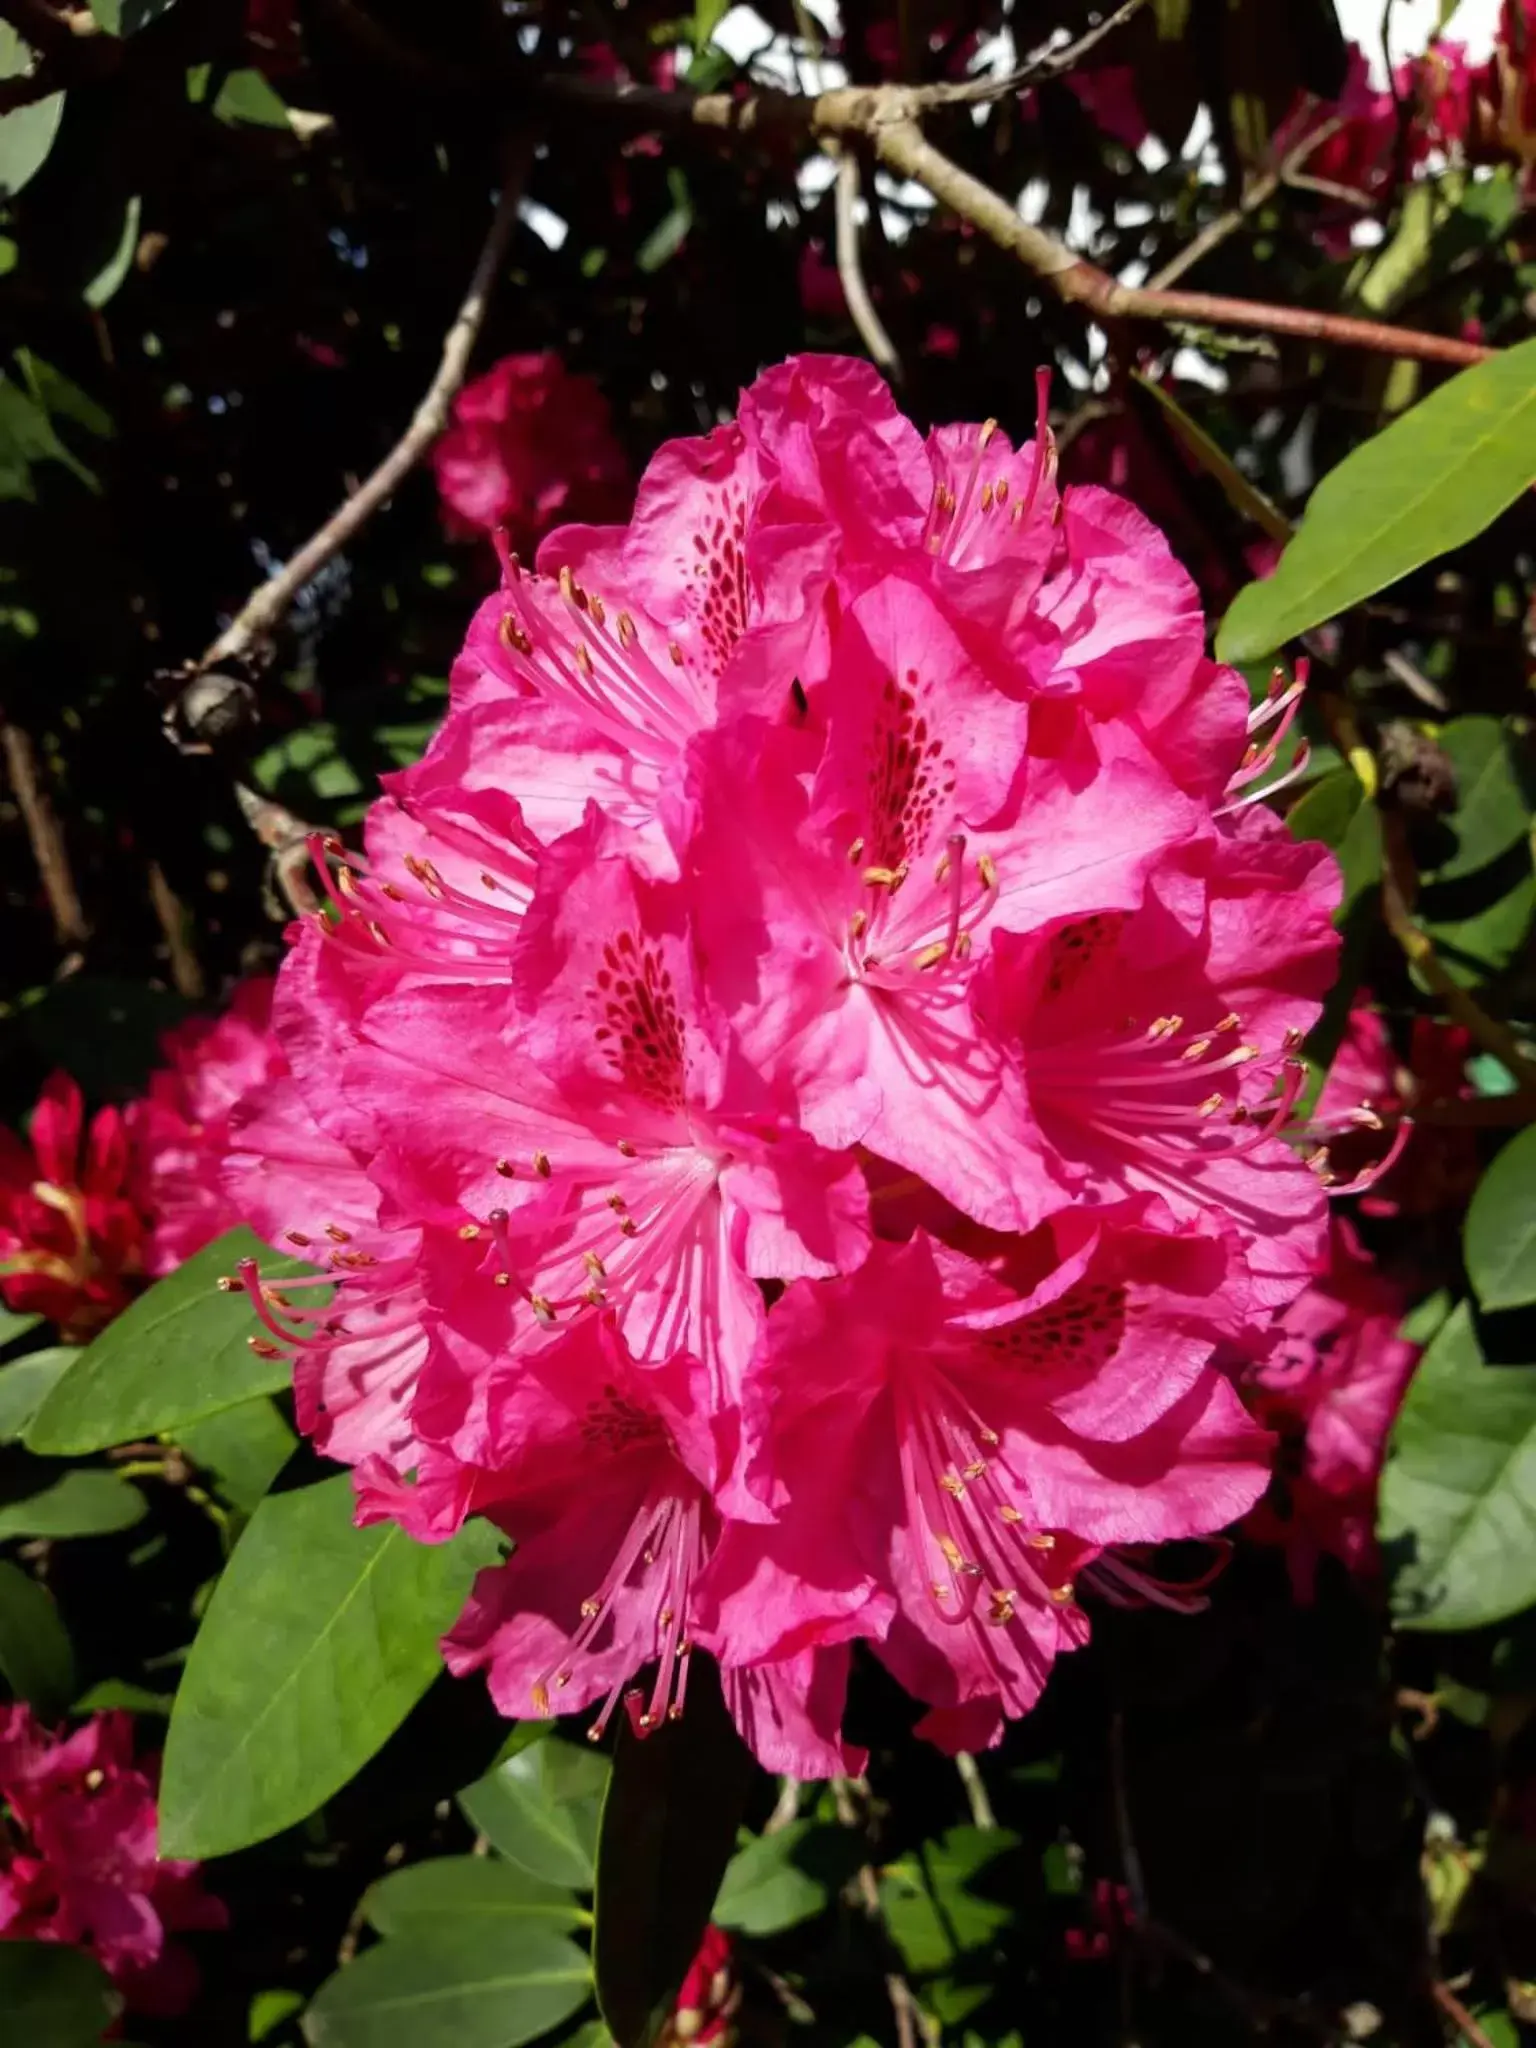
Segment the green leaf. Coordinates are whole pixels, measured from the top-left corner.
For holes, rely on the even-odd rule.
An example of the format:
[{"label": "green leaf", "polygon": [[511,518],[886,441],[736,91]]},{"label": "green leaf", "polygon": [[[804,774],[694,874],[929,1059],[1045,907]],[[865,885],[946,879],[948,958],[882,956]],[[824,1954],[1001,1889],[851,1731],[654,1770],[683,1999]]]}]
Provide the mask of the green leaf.
[{"label": "green leaf", "polygon": [[1536,1301],[1536,1127],[1521,1131],[1496,1157],[1475,1190],[1465,1223],[1464,1244],[1468,1276],[1482,1310],[1489,1311],[1521,1307]]},{"label": "green leaf", "polygon": [[296,1448],[297,1438],[271,1400],[262,1396],[177,1431],[178,1445],[202,1471],[213,1476],[219,1493],[243,1513],[253,1513]]},{"label": "green leaf", "polygon": [[246,68],[231,73],[226,80],[212,108],[217,119],[230,125],[241,124],[283,129],[289,126],[288,106],[258,69]]},{"label": "green leaf", "polygon": [[95,310],[101,309],[115,296],[128,274],[138,245],[143,205],[138,194],[132,194],[125,200],[122,224],[117,244],[106,261],[84,288],[83,295],[86,305]]},{"label": "green leaf", "polygon": [[175,0],[89,0],[92,13],[105,32],[119,37],[131,35],[169,11]]},{"label": "green leaf", "polygon": [[681,172],[674,168],[668,172],[667,183],[672,202],[671,208],[640,246],[635,255],[636,266],[642,273],[650,274],[664,266],[680,249],[694,223],[694,208],[686,180]]},{"label": "green leaf", "polygon": [[685,1714],[640,1738],[626,1719],[622,1722],[603,1816],[598,1859],[593,1956],[599,2010],[619,2048],[647,2048],[671,2013],[680,1986],[697,1952],[731,1854],[756,1767],[729,1714],[713,1660],[694,1656]]},{"label": "green leaf", "polygon": [[1340,862],[1343,886],[1336,922],[1342,924],[1360,893],[1381,880],[1381,852],[1379,824],[1375,808],[1352,769],[1342,767],[1324,776],[1289,809],[1286,822],[1297,839],[1319,841],[1333,849]]},{"label": "green leaf", "polygon": [[1455,767],[1458,791],[1457,810],[1449,823],[1457,837],[1456,853],[1433,870],[1436,883],[1464,877],[1498,859],[1525,837],[1530,827],[1529,811],[1516,774],[1508,737],[1500,720],[1485,715],[1454,719],[1439,733],[1439,743]]},{"label": "green leaf", "polygon": [[568,2019],[591,1995],[590,1965],[584,1951],[555,1931],[532,1927],[512,1928],[491,1939],[475,1927],[441,1933],[430,1941],[386,1941],[369,1950],[323,1984],[304,2017],[304,2033],[312,2048],[514,2048]]},{"label": "green leaf", "polygon": [[104,2032],[122,2005],[102,1967],[86,1951],[54,1942],[0,1941],[0,2015],[4,2018],[6,2039],[20,2048],[99,2048]]},{"label": "green leaf", "polygon": [[1295,529],[1283,512],[1249,479],[1226,452],[1156,380],[1134,370],[1130,373],[1134,382],[1163,411],[1170,429],[1195,462],[1216,480],[1233,509],[1274,540],[1287,542]]},{"label": "green leaf", "polygon": [[36,497],[30,474],[32,464],[48,460],[57,461],[89,489],[99,495],[100,485],[94,473],[84,466],[60,438],[43,404],[8,378],[0,377],[0,497],[30,501]]},{"label": "green leaf", "polygon": [[259,1260],[263,1278],[278,1281],[313,1269],[272,1251],[242,1227],[205,1248],[137,1299],[86,1348],[44,1402],[25,1435],[30,1449],[49,1455],[82,1455],[138,1438],[170,1432],[288,1386],[291,1369],[287,1360],[259,1355],[247,1341],[260,1331],[244,1292],[221,1292],[217,1282],[247,1256]]},{"label": "green leaf", "polygon": [[199,1858],[223,1854],[259,1841],[306,1817],[354,1775],[395,1729],[441,1668],[437,1640],[458,1613],[477,1565],[486,1561],[489,1534],[481,1524],[442,1546],[418,1546],[395,1525],[355,1528],[348,1474],[270,1499],[260,1504],[218,1583],[182,1676],[167,1738],[160,1802],[161,1849],[167,1856]]},{"label": "green leaf", "polygon": [[45,1718],[56,1719],[67,1710],[77,1688],[71,1643],[52,1596],[14,1563],[0,1561],[0,1674],[16,1697],[29,1702]]},{"label": "green leaf", "polygon": [[1395,1570],[1391,1597],[1400,1628],[1436,1631],[1472,1629],[1505,1619],[1536,1601],[1536,1545],[1531,1541],[1536,1499],[1536,1366],[1498,1366],[1486,1362],[1470,1303],[1462,1302],[1425,1351],[1398,1416],[1382,1481],[1379,1523],[1381,1541]]},{"label": "green leaf", "polygon": [[120,1680],[110,1679],[91,1687],[74,1702],[70,1712],[84,1714],[121,1708],[136,1714],[152,1714],[169,1716],[173,1703],[171,1695],[157,1693],[148,1688]]},{"label": "green leaf", "polygon": [[498,1853],[531,1875],[557,1886],[586,1891],[593,1888],[600,1817],[609,1774],[608,1760],[592,1750],[551,1737],[524,1747],[459,1794],[458,1804],[474,1827],[487,1836]]},{"label": "green leaf", "polygon": [[371,1887],[363,1900],[363,1911],[379,1934],[400,1938],[431,1937],[443,1927],[477,1926],[489,1944],[530,1921],[564,1931],[584,1925],[590,1917],[568,1890],[547,1883],[506,1862],[478,1855],[434,1859],[394,1871]]},{"label": "green leaf", "polygon": [[41,1324],[44,1318],[35,1314],[24,1314],[0,1308],[0,1351],[18,1342]]},{"label": "green leaf", "polygon": [[303,1993],[279,1988],[272,1988],[256,1993],[252,1998],[247,2019],[247,2040],[253,2044],[262,2042],[287,2020],[303,2010],[306,2002]]},{"label": "green leaf", "polygon": [[717,1925],[752,1936],[772,1935],[825,1911],[833,1893],[855,1873],[864,1858],[863,1846],[854,1830],[805,1818],[753,1839],[731,1859],[710,1917]]},{"label": "green leaf", "polygon": [[[9,198],[20,192],[42,166],[52,148],[62,117],[65,94],[58,92],[0,116],[0,198]],[[9,22],[0,21],[0,80],[15,78],[32,70],[34,54]]]},{"label": "green leaf", "polygon": [[130,1528],[145,1516],[146,1504],[140,1489],[113,1472],[73,1469],[26,1497],[0,1502],[0,1541],[36,1538],[60,1539],[103,1534]]},{"label": "green leaf", "polygon": [[13,1442],[21,1437],[47,1394],[80,1355],[76,1347],[60,1346],[36,1351],[0,1366],[0,1442]]},{"label": "green leaf", "polygon": [[1220,658],[1231,663],[1257,659],[1479,534],[1536,479],[1536,341],[1526,341],[1458,374],[1331,471],[1314,493],[1297,536],[1286,549],[1273,576],[1242,591],[1224,619],[1216,644]]},{"label": "green leaf", "polygon": [[997,1858],[1018,1847],[1019,1838],[1008,1830],[957,1826],[889,1867],[881,1876],[880,1896],[889,1930],[909,1969],[920,1975],[948,1968],[962,1954],[987,1945],[1012,1916],[1012,1908],[972,1891],[972,1884]]}]

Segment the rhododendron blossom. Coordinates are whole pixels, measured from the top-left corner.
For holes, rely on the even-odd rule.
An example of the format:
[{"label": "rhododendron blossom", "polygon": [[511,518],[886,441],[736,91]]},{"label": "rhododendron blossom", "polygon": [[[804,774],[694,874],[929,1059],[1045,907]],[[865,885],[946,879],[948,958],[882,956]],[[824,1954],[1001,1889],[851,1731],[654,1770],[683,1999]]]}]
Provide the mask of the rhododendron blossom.
[{"label": "rhododendron blossom", "polygon": [[0,1127],[0,1299],[13,1311],[51,1318],[68,1340],[84,1340],[127,1304],[133,1278],[143,1270],[144,1223],[128,1191],[129,1145],[121,1112],[110,1107],[98,1111],[87,1128],[81,1091],[68,1074],[56,1073],[47,1080],[32,1115],[27,1143]]},{"label": "rhododendron blossom", "polygon": [[590,379],[568,372],[557,353],[508,355],[457,393],[451,423],[436,445],[433,461],[446,520],[452,532],[467,535],[508,527],[526,545],[560,518],[599,517],[619,511],[628,497],[629,467],[612,431],[607,404]]},{"label": "rhododendron blossom", "polygon": [[121,1711],[98,1714],[67,1735],[41,1726],[25,1704],[0,1706],[0,1940],[51,1941],[86,1948],[97,1956],[132,2009],[153,2014],[179,2014],[194,1996],[198,1975],[188,1950],[167,1937],[184,1930],[223,1928],[228,1916],[222,1902],[202,1890],[198,1864],[157,1858],[155,1786],[158,1759],[135,1763],[131,1717]]},{"label": "rhododendron blossom", "polygon": [[1286,1445],[1275,1493],[1251,1518],[1252,1534],[1283,1546],[1300,1597],[1310,1598],[1320,1557],[1334,1555],[1357,1573],[1377,1570],[1376,1493],[1392,1425],[1418,1358],[1417,1346],[1397,1335],[1408,1297],[1365,1253],[1350,1226],[1337,1216],[1332,1223],[1326,1268],[1281,1316],[1272,1348],[1249,1372],[1250,1405]]},{"label": "rhododendron blossom", "polygon": [[443,726],[421,763],[388,780],[356,854],[315,839],[328,905],[298,931],[271,1012],[280,1061],[226,1116],[221,1190],[259,1230],[316,1262],[313,1282],[238,1275],[265,1327],[251,1341],[294,1357],[301,1423],[357,1472],[359,1511],[434,1542],[481,1514],[516,1546],[483,1574],[446,1650],[513,1716],[623,1707],[640,1733],[686,1710],[691,1660],[708,1651],[737,1724],[765,1764],[804,1778],[858,1767],[840,1731],[852,1646],[863,1640],[928,1708],[924,1730],[947,1748],[989,1742],[1037,1697],[1057,1654],[1086,1640],[1096,1598],[1159,1597],[1149,1544],[1219,1531],[1263,1493],[1273,1442],[1241,1406],[1223,1361],[1258,1354],[1324,1253],[1327,1199],[1315,1139],[1296,1127],[1300,1046],[1333,974],[1336,876],[1326,851],[1297,844],[1262,807],[1300,683],[1261,696],[1207,658],[1197,593],[1154,527],[1107,490],[1059,488],[1042,387],[1034,437],[1016,448],[992,422],[919,436],[868,365],[806,356],[764,373],[731,423],[657,453],[627,525],[557,530],[530,569],[504,543],[502,584],[472,621]]}]

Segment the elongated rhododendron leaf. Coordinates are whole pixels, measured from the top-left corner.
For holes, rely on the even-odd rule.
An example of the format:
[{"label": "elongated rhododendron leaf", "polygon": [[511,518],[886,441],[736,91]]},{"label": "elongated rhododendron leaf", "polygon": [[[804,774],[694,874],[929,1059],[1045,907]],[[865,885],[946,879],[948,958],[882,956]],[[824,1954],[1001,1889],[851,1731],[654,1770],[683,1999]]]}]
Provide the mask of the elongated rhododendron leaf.
[{"label": "elongated rhododendron leaf", "polygon": [[545,1736],[521,1747],[458,1796],[465,1817],[501,1854],[532,1877],[549,1884],[586,1891],[593,1888],[600,1817],[609,1774],[607,1758],[571,1742]]},{"label": "elongated rhododendron leaf", "polygon": [[530,1925],[564,1931],[580,1926],[590,1917],[569,1890],[545,1882],[497,1858],[481,1856],[441,1857],[394,1871],[374,1885],[363,1902],[367,1917],[379,1934],[400,1938],[431,1938],[443,1930],[477,1926],[488,1941],[498,1941]]},{"label": "elongated rhododendron leaf", "polygon": [[1397,1420],[1381,1490],[1380,1533],[1389,1566],[1394,1566],[1393,1601],[1401,1628],[1441,1631],[1479,1628],[1503,1619],[1536,1602],[1536,1554],[1530,1541],[1531,1500],[1536,1499],[1536,1366],[1489,1362],[1469,1303],[1461,1303],[1426,1350]]},{"label": "elongated rhododendron leaf", "polygon": [[100,1965],[86,1952],[54,1942],[13,1940],[0,1943],[0,2014],[6,2023],[6,2039],[26,2048],[86,2048],[101,2040],[120,2003]]},{"label": "elongated rhododendron leaf", "polygon": [[58,1716],[66,1710],[76,1691],[74,1656],[69,1636],[51,1594],[18,1566],[0,1560],[0,1675],[14,1696],[33,1705],[42,1717]]},{"label": "elongated rhododendron leaf", "polygon": [[555,2026],[578,2010],[590,1993],[590,1965],[585,1953],[563,1935],[534,1926],[493,1937],[474,1924],[426,1939],[386,1941],[328,1979],[311,2004],[302,2024],[311,2048],[514,2048]]},{"label": "elongated rhododendron leaf", "polygon": [[350,1480],[341,1477],[266,1500],[258,1508],[214,1594],[178,1691],[167,1743],[160,1807],[162,1853],[179,1857],[220,1855],[264,1838],[303,1818],[348,1781],[394,1730],[440,1669],[438,1639],[459,1609],[474,1571],[494,1554],[493,1538],[475,1527],[444,1546],[421,1547],[393,1526],[358,1529],[353,1524]]},{"label": "elongated rhododendron leaf", "polygon": [[1272,577],[1244,589],[1228,612],[1216,640],[1220,659],[1236,662],[1258,659],[1480,533],[1536,478],[1536,341],[1528,341],[1458,375],[1382,433],[1365,442],[1319,484],[1300,527]]},{"label": "elongated rhododendron leaf", "polygon": [[1465,1224],[1465,1252],[1468,1274],[1482,1308],[1492,1311],[1520,1307],[1536,1300],[1536,1130],[1527,1129],[1508,1143],[1478,1185]]},{"label": "elongated rhododendron leaf", "polygon": [[644,2048],[664,2022],[701,1941],[731,1851],[755,1767],[726,1710],[714,1665],[699,1658],[690,1681],[686,1722],[667,1722],[641,1739],[629,1725],[621,1728],[599,1841],[594,1956],[599,2007],[619,2048]]},{"label": "elongated rhododendron leaf", "polygon": [[257,1258],[264,1278],[290,1278],[307,1270],[300,1261],[273,1253],[243,1227],[212,1243],[141,1297],[86,1348],[46,1398],[27,1430],[28,1447],[48,1455],[81,1455],[144,1436],[173,1430],[287,1387],[291,1369],[286,1359],[257,1352],[248,1341],[257,1327],[245,1294],[221,1292],[217,1284],[243,1258]]}]

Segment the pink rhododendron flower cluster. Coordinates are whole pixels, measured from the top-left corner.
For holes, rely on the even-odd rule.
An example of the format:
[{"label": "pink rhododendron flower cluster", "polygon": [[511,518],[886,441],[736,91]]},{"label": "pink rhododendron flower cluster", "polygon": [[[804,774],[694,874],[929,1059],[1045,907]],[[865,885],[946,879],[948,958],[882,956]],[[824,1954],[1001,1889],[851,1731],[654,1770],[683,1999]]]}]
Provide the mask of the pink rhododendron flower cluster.
[{"label": "pink rhododendron flower cluster", "polygon": [[131,1717],[121,1712],[98,1713],[69,1734],[54,1732],[38,1723],[27,1705],[0,1706],[0,1940],[54,1941],[88,1949],[96,1955],[132,2009],[155,2015],[183,2012],[195,1993],[198,1976],[190,1952],[167,1937],[181,1931],[222,1928],[228,1923],[225,1905],[202,1889],[198,1864],[157,1859],[155,1797],[156,1760],[135,1763]]},{"label": "pink rhododendron flower cluster", "polygon": [[101,1109],[87,1127],[81,1090],[61,1071],[48,1078],[32,1115],[27,1142],[0,1126],[0,1300],[12,1311],[50,1318],[68,1340],[85,1340],[126,1305],[134,1277],[143,1270],[144,1223],[128,1192],[129,1145],[120,1111]]},{"label": "pink rhododendron flower cluster", "polygon": [[166,1033],[160,1046],[168,1065],[151,1076],[146,1095],[130,1106],[127,1119],[131,1148],[130,1192],[150,1227],[144,1263],[151,1276],[163,1276],[238,1222],[221,1179],[234,1111],[287,1071],[269,1024],[274,983],[268,977],[242,982],[222,1017],[194,1019]]},{"label": "pink rhododendron flower cluster", "polygon": [[1375,1537],[1377,1489],[1390,1431],[1418,1358],[1417,1348],[1397,1333],[1408,1299],[1365,1253],[1347,1222],[1333,1218],[1326,1270],[1281,1315],[1273,1348],[1252,1370],[1249,1381],[1254,1412],[1279,1433],[1284,1447],[1276,1493],[1250,1517],[1250,1534],[1284,1545],[1298,1595],[1310,1599],[1320,1558],[1331,1554],[1357,1573],[1373,1573],[1379,1563]]},{"label": "pink rhododendron flower cluster", "polygon": [[608,406],[592,379],[568,372],[556,352],[507,355],[458,392],[450,424],[433,449],[433,464],[448,530],[462,537],[503,529],[518,547],[530,547],[559,519],[606,519],[622,515],[632,495],[628,462],[612,431]]},{"label": "pink rhododendron flower cluster", "polygon": [[864,1640],[927,1708],[923,1731],[949,1748],[983,1745],[1035,1700],[1057,1654],[1085,1641],[1096,1587],[1121,1594],[1141,1570],[1117,1552],[1224,1527],[1264,1492],[1273,1440],[1247,1413],[1217,1353],[1255,1342],[1304,1287],[1327,1243],[1326,1191],[1290,1132],[1300,1044],[1334,972],[1335,866],[1257,803],[1299,686],[1251,706],[1242,679],[1207,659],[1198,595],[1151,524],[1101,488],[1060,489],[1045,419],[1017,450],[992,422],[918,435],[866,364],[802,356],[759,377],[732,423],[658,451],[627,526],[562,528],[528,570],[510,555],[455,664],[450,713],[421,763],[388,778],[357,857],[315,842],[331,904],[299,927],[272,1009],[288,1071],[230,1112],[225,1192],[268,1238],[307,1251],[337,1288],[324,1308],[242,1269],[269,1347],[292,1355],[301,1425],[356,1471],[360,1512],[434,1541],[480,1513],[516,1541],[510,1560],[483,1573],[445,1651],[455,1671],[482,1670],[507,1715],[625,1707],[639,1731],[683,1712],[693,1651],[713,1654],[738,1725],[765,1764],[806,1777],[852,1768],[841,1720],[851,1644]]}]

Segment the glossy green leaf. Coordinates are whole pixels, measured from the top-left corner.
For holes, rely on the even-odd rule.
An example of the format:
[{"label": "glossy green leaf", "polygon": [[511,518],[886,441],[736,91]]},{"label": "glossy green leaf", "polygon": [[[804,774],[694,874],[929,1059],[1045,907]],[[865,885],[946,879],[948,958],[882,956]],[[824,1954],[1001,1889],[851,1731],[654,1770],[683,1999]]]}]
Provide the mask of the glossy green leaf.
[{"label": "glossy green leaf", "polygon": [[64,1714],[77,1691],[73,1653],[68,1634],[51,1595],[15,1563],[0,1560],[0,1675],[15,1697],[28,1701],[42,1716],[52,1719]]},{"label": "glossy green leaf", "polygon": [[442,1857],[396,1870],[374,1884],[364,1898],[364,1912],[379,1934],[400,1938],[430,1938],[444,1927],[478,1926],[489,1943],[528,1923],[568,1930],[584,1924],[590,1917],[569,1890],[547,1883],[500,1859],[480,1856]]},{"label": "glossy green leaf", "polygon": [[1425,1351],[1397,1418],[1381,1487],[1379,1529],[1393,1577],[1393,1606],[1401,1628],[1442,1631],[1476,1628],[1504,1619],[1536,1601],[1536,1365],[1488,1364],[1469,1303],[1461,1303]]},{"label": "glossy green leaf", "polygon": [[122,2004],[101,1966],[85,1951],[56,1942],[0,1941],[0,2019],[4,2024],[4,2039],[18,2048],[99,2048],[106,2028]]},{"label": "glossy green leaf", "polygon": [[440,1669],[438,1638],[457,1616],[477,1565],[488,1561],[488,1531],[476,1524],[445,1546],[418,1546],[395,1525],[355,1528],[349,1476],[267,1499],[258,1507],[213,1594],[178,1690],[166,1746],[160,1805],[162,1854],[206,1858],[257,1842],[304,1818],[352,1777],[391,1734]]},{"label": "glossy green leaf", "polygon": [[213,1479],[217,1492],[244,1513],[253,1513],[296,1448],[297,1437],[269,1398],[261,1397],[177,1431],[177,1442],[192,1462]]},{"label": "glossy green leaf", "polygon": [[264,1357],[252,1349],[248,1340],[259,1331],[254,1314],[243,1292],[222,1293],[217,1284],[244,1256],[259,1259],[263,1276],[277,1280],[310,1270],[297,1260],[274,1253],[243,1227],[214,1242],[137,1299],[88,1346],[46,1399],[25,1434],[29,1448],[48,1455],[79,1455],[142,1437],[171,1431],[287,1387],[291,1373],[287,1359]]},{"label": "glossy green leaf", "polygon": [[1295,838],[1319,841],[1332,849],[1339,859],[1343,887],[1336,921],[1342,923],[1359,894],[1379,882],[1381,875],[1380,829],[1375,806],[1367,797],[1352,768],[1342,767],[1324,776],[1291,807],[1286,821]]},{"label": "glossy green leaf", "polygon": [[80,1355],[78,1348],[60,1346],[36,1351],[0,1366],[0,1442],[14,1442],[22,1436],[47,1394]]},{"label": "glossy green leaf", "polygon": [[[0,116],[0,199],[9,198],[22,190],[44,163],[54,143],[62,117],[65,94],[59,92]],[[32,68],[34,54],[9,22],[0,20],[0,80],[18,77]]]},{"label": "glossy green leaf", "polygon": [[60,1539],[104,1534],[129,1528],[142,1519],[147,1509],[143,1494],[135,1485],[115,1473],[93,1470],[71,1470],[19,1498],[0,1500],[0,1541],[36,1538]]},{"label": "glossy green leaf", "polygon": [[1482,1309],[1490,1311],[1520,1307],[1536,1301],[1536,1128],[1527,1128],[1503,1148],[1483,1176],[1475,1192],[1465,1221],[1464,1246],[1468,1276]]},{"label": "glossy green leaf", "polygon": [[1454,719],[1439,734],[1439,743],[1457,772],[1457,804],[1454,816],[1447,822],[1457,841],[1455,853],[1432,870],[1439,883],[1470,874],[1506,853],[1529,832],[1529,810],[1514,769],[1510,738],[1499,719],[1483,716]]},{"label": "glossy green leaf", "polygon": [[947,1968],[962,1954],[987,1945],[1012,1916],[1011,1907],[981,1889],[989,1865],[1018,1846],[1019,1837],[1006,1830],[957,1826],[891,1865],[881,1874],[880,1895],[887,1924],[908,1968],[918,1976]]},{"label": "glossy green leaf", "polygon": [[0,1351],[18,1342],[41,1324],[44,1318],[34,1314],[23,1314],[0,1307]]},{"label": "glossy green leaf", "polygon": [[121,1709],[137,1714],[151,1714],[169,1716],[173,1702],[171,1695],[158,1693],[148,1688],[120,1680],[109,1679],[92,1686],[73,1703],[72,1712],[82,1714]]},{"label": "glossy green leaf", "polygon": [[1287,547],[1273,576],[1240,592],[1222,624],[1216,647],[1223,661],[1257,660],[1480,533],[1536,479],[1536,341],[1526,341],[1460,373],[1346,458],[1316,488],[1297,536]]},{"label": "glossy green leaf", "polygon": [[864,1847],[854,1830],[805,1818],[754,1839],[736,1853],[728,1866],[710,1917],[720,1926],[752,1936],[772,1935],[824,1911],[837,1890],[855,1873],[864,1857]]},{"label": "glossy green leaf", "polygon": [[306,2002],[304,1994],[286,1989],[274,1988],[259,1992],[252,1997],[247,2020],[247,2040],[254,2045],[264,2041],[289,2019],[303,2010]]},{"label": "glossy green leaf", "polygon": [[532,1876],[568,1889],[590,1890],[594,1885],[596,1852],[603,1797],[610,1773],[607,1759],[594,1751],[553,1737],[525,1746],[459,1795],[459,1804],[472,1825],[485,1834],[497,1851]]},{"label": "glossy green leaf", "polygon": [[591,1994],[590,1966],[584,1951],[555,1931],[526,1926],[489,1938],[479,1926],[442,1933],[430,1940],[384,1941],[327,1980],[309,2007],[302,2026],[311,2048],[515,2048],[572,2016]]},{"label": "glossy green leaf", "polygon": [[664,1721],[642,1739],[626,1721],[621,1727],[600,1833],[593,1950],[598,2006],[619,2048],[647,2048],[667,2019],[699,1946],[733,1848],[756,1768],[724,1702],[718,1673],[711,1659],[694,1657],[684,1716]]}]

